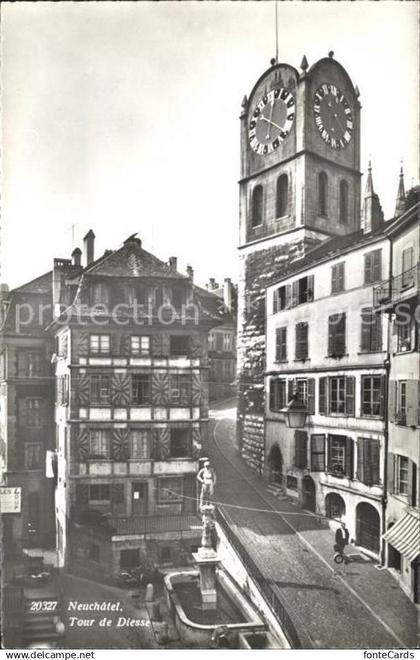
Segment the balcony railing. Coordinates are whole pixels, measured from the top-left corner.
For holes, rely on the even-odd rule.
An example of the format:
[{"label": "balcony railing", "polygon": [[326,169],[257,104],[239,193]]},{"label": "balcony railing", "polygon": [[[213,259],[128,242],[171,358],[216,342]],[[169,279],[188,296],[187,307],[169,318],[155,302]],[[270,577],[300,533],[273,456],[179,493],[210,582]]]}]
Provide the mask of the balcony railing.
[{"label": "balcony railing", "polygon": [[419,264],[395,277],[382,282],[373,288],[373,307],[391,307],[401,301],[418,294],[420,287],[420,262]]}]

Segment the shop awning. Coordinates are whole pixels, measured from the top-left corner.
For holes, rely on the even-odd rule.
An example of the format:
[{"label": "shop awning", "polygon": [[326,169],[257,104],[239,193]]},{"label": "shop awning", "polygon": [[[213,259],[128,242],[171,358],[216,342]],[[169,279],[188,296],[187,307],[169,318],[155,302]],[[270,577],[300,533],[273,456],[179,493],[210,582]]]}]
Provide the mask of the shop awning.
[{"label": "shop awning", "polygon": [[412,562],[420,553],[420,516],[418,512],[414,511],[409,511],[384,534],[383,538],[405,557]]}]

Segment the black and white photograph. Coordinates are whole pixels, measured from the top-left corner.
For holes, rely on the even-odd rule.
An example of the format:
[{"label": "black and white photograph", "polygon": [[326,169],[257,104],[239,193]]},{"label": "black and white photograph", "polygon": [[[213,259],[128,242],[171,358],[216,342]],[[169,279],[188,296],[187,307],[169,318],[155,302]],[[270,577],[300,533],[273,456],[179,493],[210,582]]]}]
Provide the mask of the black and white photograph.
[{"label": "black and white photograph", "polygon": [[104,660],[134,651],[277,650],[297,655],[348,652],[348,659],[415,658],[420,646],[420,201],[419,160],[419,2],[294,0],[62,2],[3,2],[1,8],[0,426],[1,644],[5,658]]}]

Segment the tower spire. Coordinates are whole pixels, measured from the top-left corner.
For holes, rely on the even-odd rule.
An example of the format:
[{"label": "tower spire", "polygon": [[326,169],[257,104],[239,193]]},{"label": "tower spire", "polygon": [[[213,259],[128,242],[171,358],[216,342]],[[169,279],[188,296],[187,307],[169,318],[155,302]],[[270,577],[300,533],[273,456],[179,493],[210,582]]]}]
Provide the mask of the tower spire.
[{"label": "tower spire", "polygon": [[368,171],[366,184],[365,193],[365,197],[367,197],[374,194],[373,180],[372,175],[372,171],[371,160],[369,160],[368,165]]},{"label": "tower spire", "polygon": [[371,160],[369,160],[365,193],[363,203],[363,229],[364,233],[369,233],[380,227],[384,219],[383,213],[378,195],[374,191]]},{"label": "tower spire", "polygon": [[397,217],[403,213],[405,204],[405,191],[404,178],[403,163],[401,162],[400,170],[398,187],[397,194],[395,212],[395,217]]}]

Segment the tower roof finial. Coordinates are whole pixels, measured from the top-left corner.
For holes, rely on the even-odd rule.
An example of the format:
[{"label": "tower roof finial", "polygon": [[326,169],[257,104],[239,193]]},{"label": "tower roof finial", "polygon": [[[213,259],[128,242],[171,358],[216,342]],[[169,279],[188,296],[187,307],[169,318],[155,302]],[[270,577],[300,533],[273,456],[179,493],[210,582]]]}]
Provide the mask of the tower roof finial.
[{"label": "tower roof finial", "polygon": [[404,211],[405,203],[405,190],[404,179],[403,162],[401,159],[400,164],[400,169],[398,186],[397,193],[395,212],[395,216],[399,216]]},{"label": "tower roof finial", "polygon": [[369,158],[368,165],[368,171],[366,185],[365,193],[365,197],[370,196],[374,194],[373,180],[372,175],[372,166],[371,161]]}]

